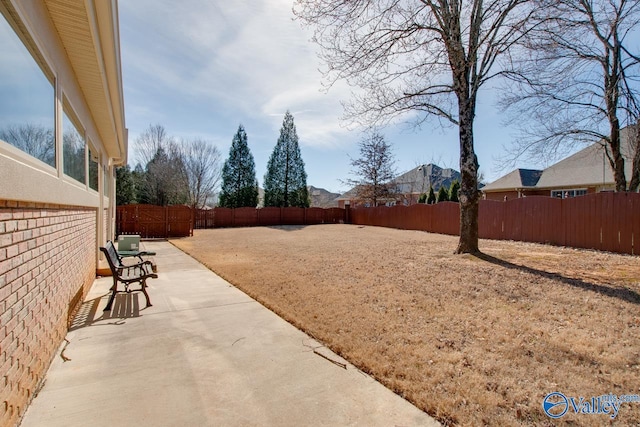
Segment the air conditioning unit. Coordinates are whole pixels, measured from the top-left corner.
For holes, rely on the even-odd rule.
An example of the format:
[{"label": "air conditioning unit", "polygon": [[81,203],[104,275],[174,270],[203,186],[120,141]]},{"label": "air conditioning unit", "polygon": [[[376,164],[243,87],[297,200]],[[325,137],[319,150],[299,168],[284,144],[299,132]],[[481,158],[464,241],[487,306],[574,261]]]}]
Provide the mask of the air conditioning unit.
[{"label": "air conditioning unit", "polygon": [[120,235],[118,238],[118,251],[121,252],[123,251],[127,252],[131,252],[140,251],[140,235]]}]

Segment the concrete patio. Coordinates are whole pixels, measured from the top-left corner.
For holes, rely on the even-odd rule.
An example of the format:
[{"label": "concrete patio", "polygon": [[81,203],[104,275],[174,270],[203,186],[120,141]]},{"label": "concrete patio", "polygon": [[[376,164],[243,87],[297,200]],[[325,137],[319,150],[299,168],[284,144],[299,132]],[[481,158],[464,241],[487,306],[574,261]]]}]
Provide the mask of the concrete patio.
[{"label": "concrete patio", "polygon": [[149,280],[149,292],[153,306],[144,309],[144,297],[139,293],[119,294],[110,312],[103,312],[112,278],[108,277],[97,279],[46,376],[46,383],[32,403],[23,419],[22,426],[102,426],[125,425],[148,426],[322,426],[434,426],[439,424],[430,417],[295,328],[167,242],[144,242],[145,249],[155,251],[159,278]]}]

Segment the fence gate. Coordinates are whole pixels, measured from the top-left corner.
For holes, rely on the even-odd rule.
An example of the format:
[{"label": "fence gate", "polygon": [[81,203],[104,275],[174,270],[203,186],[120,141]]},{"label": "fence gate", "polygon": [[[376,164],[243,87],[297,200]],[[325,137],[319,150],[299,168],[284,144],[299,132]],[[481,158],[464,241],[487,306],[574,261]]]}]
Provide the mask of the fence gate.
[{"label": "fence gate", "polygon": [[143,238],[155,238],[184,237],[193,235],[193,214],[192,209],[186,206],[167,206],[141,205],[126,205],[117,207],[116,216],[116,231],[117,235],[124,234],[138,234]]}]

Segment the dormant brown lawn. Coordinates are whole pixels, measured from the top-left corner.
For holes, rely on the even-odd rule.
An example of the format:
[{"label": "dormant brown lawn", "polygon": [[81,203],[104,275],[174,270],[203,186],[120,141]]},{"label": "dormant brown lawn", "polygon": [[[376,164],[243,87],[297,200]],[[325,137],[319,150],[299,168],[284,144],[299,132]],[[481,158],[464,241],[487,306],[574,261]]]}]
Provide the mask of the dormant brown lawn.
[{"label": "dormant brown lawn", "polygon": [[[640,394],[640,261],[638,257],[525,243],[481,240],[482,257],[453,254],[458,237],[355,225],[320,225],[316,226],[196,230],[194,237],[174,240],[174,244],[296,326],[325,343],[331,349],[443,423],[454,425],[608,425],[608,415],[575,414],[572,409],[558,421],[551,420],[542,410],[542,399],[555,390],[571,397],[588,399],[610,393],[617,395]],[[623,403],[615,420],[616,425],[640,425],[640,403]]]}]

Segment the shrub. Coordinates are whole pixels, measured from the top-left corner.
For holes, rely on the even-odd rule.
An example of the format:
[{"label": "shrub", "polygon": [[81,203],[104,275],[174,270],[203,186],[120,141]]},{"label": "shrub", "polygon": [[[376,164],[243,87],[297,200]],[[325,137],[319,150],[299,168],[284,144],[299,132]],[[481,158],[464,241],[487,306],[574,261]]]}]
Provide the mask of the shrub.
[{"label": "shrub", "polygon": [[449,199],[449,195],[448,190],[443,187],[445,186],[441,186],[439,190],[437,195],[437,199],[436,202],[438,203],[442,202],[450,200]]},{"label": "shrub", "polygon": [[428,204],[432,204],[436,203],[436,197],[432,186],[430,188],[426,203]]},{"label": "shrub", "polygon": [[449,200],[453,202],[459,202],[458,193],[460,189],[460,183],[456,180],[451,183],[451,185],[449,191]]}]

